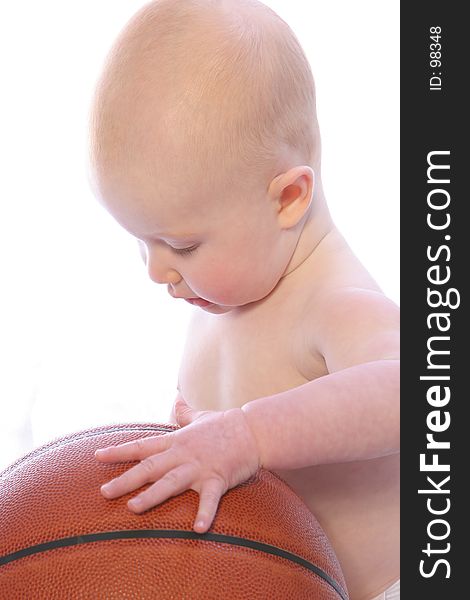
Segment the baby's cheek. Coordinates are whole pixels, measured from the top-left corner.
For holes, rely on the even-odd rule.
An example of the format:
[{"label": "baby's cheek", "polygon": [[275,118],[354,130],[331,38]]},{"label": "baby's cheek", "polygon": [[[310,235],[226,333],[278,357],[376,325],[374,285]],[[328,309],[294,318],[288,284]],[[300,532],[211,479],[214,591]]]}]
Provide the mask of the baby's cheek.
[{"label": "baby's cheek", "polygon": [[213,272],[207,282],[206,288],[211,295],[214,301],[220,304],[229,304],[233,301],[239,287],[236,282],[238,280],[233,277],[233,273],[229,273],[228,270],[221,269],[217,272]]},{"label": "baby's cheek", "polygon": [[200,294],[214,302],[223,305],[227,305],[236,304],[244,300],[244,289],[247,279],[245,270],[236,269],[231,265],[218,264],[211,267],[211,269],[207,269],[199,280]]}]

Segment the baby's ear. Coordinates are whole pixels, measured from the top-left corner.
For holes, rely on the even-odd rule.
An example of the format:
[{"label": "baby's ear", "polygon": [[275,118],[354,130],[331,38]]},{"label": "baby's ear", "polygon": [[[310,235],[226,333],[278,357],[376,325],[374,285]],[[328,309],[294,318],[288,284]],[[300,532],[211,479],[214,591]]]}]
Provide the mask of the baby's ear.
[{"label": "baby's ear", "polygon": [[297,166],[282,174],[273,179],[269,187],[269,194],[277,206],[278,218],[281,228],[288,229],[295,226],[302,218],[310,207],[313,195],[314,179],[314,173],[311,167],[307,166]]}]

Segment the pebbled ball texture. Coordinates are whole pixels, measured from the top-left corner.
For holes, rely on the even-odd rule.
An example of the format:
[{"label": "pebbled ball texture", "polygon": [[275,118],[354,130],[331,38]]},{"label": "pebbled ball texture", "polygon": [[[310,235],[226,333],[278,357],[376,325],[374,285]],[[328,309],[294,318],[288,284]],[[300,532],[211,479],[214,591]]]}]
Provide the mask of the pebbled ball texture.
[{"label": "pebbled ball texture", "polygon": [[147,436],[161,435],[179,428],[168,424],[124,424],[99,427],[57,439],[31,452],[0,473],[0,600],[72,600],[79,599],[198,600],[202,599],[253,600],[336,600],[348,598],[343,576],[334,552],[319,524],[301,499],[276,475],[261,468],[249,481],[228,491],[221,499],[216,517],[208,533],[198,535],[192,529],[198,506],[198,493],[189,490],[140,515],[133,514],[125,504],[141,490],[114,500],[105,500],[100,492],[101,485],[124,472],[134,463],[104,464],[94,458],[95,449]]}]

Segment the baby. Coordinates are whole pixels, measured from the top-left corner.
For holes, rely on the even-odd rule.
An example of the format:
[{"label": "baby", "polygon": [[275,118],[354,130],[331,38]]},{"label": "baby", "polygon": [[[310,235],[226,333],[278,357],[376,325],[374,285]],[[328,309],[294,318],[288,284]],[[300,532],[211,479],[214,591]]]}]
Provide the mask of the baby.
[{"label": "baby", "polygon": [[139,241],[151,280],[166,285],[171,296],[194,305],[171,420],[182,427],[175,432],[97,451],[97,459],[108,462],[136,460],[138,464],[102,488],[103,495],[111,500],[150,484],[127,504],[138,514],[190,488],[199,494],[199,506],[193,529],[200,534],[209,530],[223,493],[250,478],[261,466],[280,475],[305,502],[327,533],[341,564],[352,600],[399,598],[399,312],[355,256],[331,219],[323,193],[320,169],[320,138],[315,109],[315,92],[310,67],[294,34],[281,18],[257,0],[162,0],[146,4],[123,29],[110,53],[97,86],[90,115],[90,181],[95,194],[115,219]]}]

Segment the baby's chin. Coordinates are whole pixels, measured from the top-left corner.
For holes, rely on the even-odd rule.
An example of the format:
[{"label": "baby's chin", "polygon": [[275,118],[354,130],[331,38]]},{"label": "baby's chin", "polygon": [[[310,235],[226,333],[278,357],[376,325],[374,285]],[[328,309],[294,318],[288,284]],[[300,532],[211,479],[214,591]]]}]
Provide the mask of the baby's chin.
[{"label": "baby's chin", "polygon": [[212,314],[225,314],[230,312],[238,308],[238,307],[229,306],[225,306],[216,304],[211,304],[205,307],[199,307],[199,309]]},{"label": "baby's chin", "polygon": [[199,309],[212,314],[225,314],[242,310],[252,307],[254,307],[264,300],[263,299],[247,302],[243,304],[230,305],[226,305],[213,303],[209,304],[211,305],[198,307]]},{"label": "baby's chin", "polygon": [[[276,286],[270,285],[267,290],[265,289],[260,289],[247,291],[244,293],[240,290],[231,297],[228,293],[221,304],[208,298],[200,297],[199,298],[202,302],[198,305],[197,301],[195,304],[199,309],[212,314],[224,314],[232,312],[242,311],[246,309],[254,308],[262,303],[269,298]],[[202,305],[203,302],[210,302],[207,306]]]},{"label": "baby's chin", "polygon": [[[244,308],[247,304],[232,304],[234,305],[219,304],[215,302],[211,302],[210,300],[203,300],[201,297],[200,302],[190,302],[200,310],[213,314],[224,314],[239,310]],[[210,302],[210,304],[204,305],[203,302]]]}]

